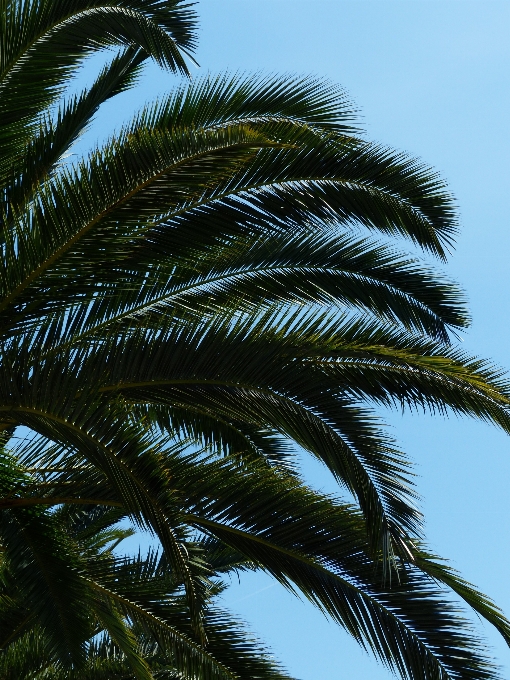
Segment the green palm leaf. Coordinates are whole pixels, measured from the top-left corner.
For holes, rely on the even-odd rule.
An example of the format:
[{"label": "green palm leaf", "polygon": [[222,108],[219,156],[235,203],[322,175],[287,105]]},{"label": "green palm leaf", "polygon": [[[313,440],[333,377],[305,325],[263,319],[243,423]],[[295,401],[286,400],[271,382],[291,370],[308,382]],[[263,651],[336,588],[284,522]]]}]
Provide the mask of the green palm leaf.
[{"label": "green palm leaf", "polygon": [[[353,109],[342,91],[318,79],[223,76],[183,84],[162,101],[146,107],[104,145],[72,164],[61,160],[104,102],[133,85],[147,57],[175,72],[187,73],[184,57],[194,46],[194,14],[186,3],[140,0],[104,5],[40,1],[8,4],[1,12],[0,123],[2,207],[0,229],[3,266],[0,271],[0,428],[4,444],[19,425],[36,434],[3,458],[0,532],[2,544],[0,624],[5,672],[24,677],[115,677],[284,678],[283,674],[229,617],[211,608],[221,570],[263,568],[291,590],[302,593],[402,677],[425,680],[498,677],[482,645],[453,606],[453,591],[509,638],[508,622],[491,602],[426,551],[420,540],[422,529],[409,461],[386,432],[372,405],[450,410],[488,420],[509,431],[509,389],[497,370],[458,351],[452,344],[456,331],[470,323],[462,292],[425,259],[429,254],[443,261],[457,230],[455,206],[441,179],[411,157],[369,143],[355,127]],[[321,460],[355,499],[355,507],[310,491],[298,477],[292,444]],[[112,548],[124,537],[113,525],[123,516],[160,540],[163,556],[119,560]],[[114,51],[93,85],[75,97],[61,99],[72,72],[90,55],[107,47]]]},{"label": "green palm leaf", "polygon": [[[141,678],[190,676],[208,679],[250,678],[253,672],[267,680],[282,680],[287,677],[269,657],[258,641],[248,638],[243,628],[227,613],[209,607],[209,601],[223,589],[221,584],[211,587],[204,613],[206,626],[211,640],[207,651],[194,640],[193,626],[186,603],[179,591],[180,581],[166,561],[151,552],[146,557],[128,558],[115,556],[111,549],[130,532],[108,528],[118,520],[118,515],[94,510],[73,510],[65,508],[52,515],[38,515],[40,520],[52,523],[54,532],[69,544],[74,541],[74,552],[80,557],[80,570],[60,551],[59,583],[65,583],[65,577],[78,579],[80,587],[68,601],[68,615],[86,615],[88,626],[84,629],[71,628],[59,642],[65,650],[70,638],[81,642],[82,657],[64,665],[62,653],[52,642],[53,628],[47,625],[49,612],[32,607],[33,583],[9,579],[8,570],[20,571],[5,554],[0,565],[0,586],[2,593],[0,624],[12,623],[13,608],[31,612],[25,624],[3,641],[0,667],[3,677],[29,678],[50,676],[60,678],[108,677]],[[70,593],[54,591],[45,606],[51,606]],[[195,546],[190,542],[189,551],[207,551],[207,544]],[[37,568],[39,555],[27,564]],[[4,606],[9,598],[14,605]],[[2,540],[7,537],[2,527]]]}]

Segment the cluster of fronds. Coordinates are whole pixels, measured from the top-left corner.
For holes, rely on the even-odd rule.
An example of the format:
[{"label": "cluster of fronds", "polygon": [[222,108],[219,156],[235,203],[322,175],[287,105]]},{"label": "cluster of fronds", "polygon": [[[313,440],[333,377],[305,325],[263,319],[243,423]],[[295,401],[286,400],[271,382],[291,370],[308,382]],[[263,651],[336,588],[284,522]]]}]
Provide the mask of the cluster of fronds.
[{"label": "cluster of fronds", "polygon": [[[352,108],[341,90],[317,79],[225,76],[184,83],[161,102],[146,107],[113,138],[75,163],[61,162],[103,103],[132,86],[148,57],[176,72],[188,73],[184,55],[194,48],[194,13],[179,0],[127,0],[97,4],[89,0],[12,0],[2,5],[0,36],[0,249],[0,423],[6,448],[1,471],[0,677],[12,678],[285,678],[283,671],[224,613],[215,611],[210,600],[222,589],[216,575],[231,569],[264,569],[286,587],[304,595],[392,669],[411,680],[495,679],[498,671],[452,600],[454,592],[510,639],[510,624],[490,601],[425,550],[409,461],[385,431],[373,409],[379,405],[454,411],[490,421],[510,432],[509,387],[491,366],[458,352],[450,340],[470,322],[462,293],[426,259],[444,259],[456,233],[455,208],[442,180],[416,160],[366,141],[355,127]],[[305,486],[295,467],[295,444],[324,463],[357,504],[319,494]],[[112,528],[121,517],[152,533],[162,546],[161,556],[118,559],[112,547],[123,532]],[[92,85],[77,96],[63,97],[71,74],[89,55],[104,48],[117,49]],[[8,440],[20,425],[32,431],[32,437]],[[405,254],[406,241],[417,255]]]}]

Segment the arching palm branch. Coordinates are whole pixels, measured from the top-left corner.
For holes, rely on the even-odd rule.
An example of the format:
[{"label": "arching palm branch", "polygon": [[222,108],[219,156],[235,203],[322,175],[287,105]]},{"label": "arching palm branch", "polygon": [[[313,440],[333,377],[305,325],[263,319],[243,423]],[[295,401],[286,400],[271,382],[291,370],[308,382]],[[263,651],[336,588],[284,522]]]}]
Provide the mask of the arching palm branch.
[{"label": "arching palm branch", "polygon": [[[220,673],[209,656],[215,657],[215,641],[211,637],[211,615],[204,610],[210,574],[226,568],[263,569],[292,591],[301,592],[392,669],[416,678],[494,678],[494,668],[464,618],[459,614],[445,588],[449,588],[494,625],[510,641],[510,624],[490,601],[415,542],[406,542],[407,560],[398,580],[390,584],[381,569],[380,555],[374,556],[367,540],[364,519],[356,508],[308,489],[293,475],[274,469],[253,453],[221,457],[201,451],[190,452],[187,442],[158,441],[159,475],[171,479],[171,490],[162,491],[154,477],[151,491],[167,535],[175,536],[186,553],[186,575],[172,567],[170,576],[186,590],[186,577],[191,578],[202,624],[199,632],[190,616],[189,589],[182,601],[182,614],[157,603],[159,581],[149,569],[141,586],[133,583],[132,571],[140,561],[131,561],[124,581],[108,562],[106,571],[91,552],[92,563],[73,563],[71,553],[54,540],[39,517],[24,519],[31,508],[62,507],[56,514],[73,515],[73,508],[97,506],[104,512],[109,507],[123,514],[126,503],[104,475],[79,452],[48,445],[46,440],[38,438],[20,446],[17,457],[24,460],[17,477],[9,477],[14,464],[6,465],[2,540],[8,557],[13,553],[30,565],[26,590],[35,583],[37,590],[29,609],[33,618],[26,619],[27,607],[20,611],[19,635],[29,623],[45,624],[61,655],[81,664],[88,662],[79,656],[80,622],[85,628],[98,618],[125,654],[124,662],[143,677],[143,663],[129,646],[130,638],[118,640],[123,622],[104,609],[106,602],[158,641],[162,635],[168,648],[181,659],[180,671],[207,677]],[[200,551],[186,539],[194,530],[213,541]],[[11,638],[13,612],[5,614],[7,637]],[[148,450],[139,462],[147,469],[152,461]],[[147,663],[147,643],[140,648]],[[176,618],[182,627],[168,629]],[[62,630],[72,631],[71,640],[62,635]],[[55,515],[45,515],[44,520],[54,522]],[[21,570],[13,558],[15,572]],[[171,548],[169,562],[175,563]],[[84,600],[88,615],[83,617]]]},{"label": "arching palm branch", "polygon": [[[354,127],[351,107],[338,89],[311,79],[220,77],[184,85],[163,101],[145,109],[113,139],[73,166],[61,160],[102,103],[132,84],[147,54],[172,69],[186,71],[180,51],[193,46],[192,15],[183,4],[143,2],[112,6],[12,3],[2,14],[5,47],[0,75],[0,115],[3,267],[0,282],[0,422],[6,433],[21,424],[39,434],[42,448],[32,463],[33,446],[17,454],[35,480],[12,478],[1,502],[5,516],[5,545],[16,554],[15,514],[42,505],[113,505],[156,534],[175,577],[184,585],[192,633],[200,646],[208,637],[202,604],[204,569],[184,547],[189,527],[217,538],[286,584],[301,591],[398,672],[412,678],[493,678],[496,673],[433,583],[443,581],[508,636],[507,622],[491,603],[419,549],[420,524],[406,458],[385,433],[369,404],[417,404],[479,416],[510,430],[508,387],[490,367],[462,355],[450,345],[452,332],[469,324],[462,293],[422,258],[423,252],[443,260],[457,230],[453,201],[436,175],[410,158],[367,142]],[[299,483],[287,448],[291,440],[322,461],[354,496],[361,511],[315,494]],[[113,44],[121,47],[90,88],[67,102],[59,100],[70,73],[90,51]],[[226,458],[181,453],[183,435]],[[67,630],[68,609],[54,610],[52,615]],[[70,573],[67,595],[79,597],[78,581]],[[37,512],[30,521],[51,523],[54,515]],[[419,255],[409,256],[402,250],[407,240]],[[74,642],[63,639],[69,655]]]},{"label": "arching palm branch", "polygon": [[220,577],[234,568],[244,568],[243,561],[211,541],[185,540],[186,548],[198,562],[208,563],[204,575],[203,602],[204,625],[208,639],[207,651],[195,640],[180,582],[163,555],[151,550],[145,557],[119,555],[119,544],[134,532],[116,526],[123,513],[110,507],[64,507],[53,513],[39,509],[15,508],[3,513],[0,531],[3,549],[0,567],[0,634],[1,638],[0,677],[18,680],[49,677],[70,680],[74,678],[130,678],[137,679],[195,677],[227,680],[256,677],[267,680],[282,680],[288,678],[257,641],[228,613],[217,608],[213,602],[225,587]]}]

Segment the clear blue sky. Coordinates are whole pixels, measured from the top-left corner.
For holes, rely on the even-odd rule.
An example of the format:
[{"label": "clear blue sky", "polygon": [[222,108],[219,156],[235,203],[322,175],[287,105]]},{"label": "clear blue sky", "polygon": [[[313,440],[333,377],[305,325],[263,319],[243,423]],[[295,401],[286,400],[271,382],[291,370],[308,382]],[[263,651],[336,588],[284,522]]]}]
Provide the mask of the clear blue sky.
[{"label": "clear blue sky", "polygon": [[[467,291],[474,322],[462,345],[466,350],[510,368],[509,330],[510,178],[510,1],[433,0],[203,0],[197,5],[201,20],[198,73],[206,71],[265,71],[323,75],[344,86],[359,108],[369,137],[422,158],[445,177],[458,202],[462,228],[457,247],[446,269]],[[467,420],[386,414],[395,436],[416,461],[430,545],[510,614],[510,546],[510,438],[488,426]],[[305,680],[380,680],[391,677],[340,630],[308,606],[292,598],[264,576],[254,575],[233,586],[223,600],[252,626],[295,677]],[[119,110],[126,111],[172,86],[172,78],[151,67],[138,93],[127,96],[124,105],[108,111],[109,121],[101,117],[101,132],[119,121]],[[506,675],[510,678],[510,652],[487,625],[483,626]],[[333,484],[323,471],[308,464],[304,469],[314,485],[331,491]]]}]

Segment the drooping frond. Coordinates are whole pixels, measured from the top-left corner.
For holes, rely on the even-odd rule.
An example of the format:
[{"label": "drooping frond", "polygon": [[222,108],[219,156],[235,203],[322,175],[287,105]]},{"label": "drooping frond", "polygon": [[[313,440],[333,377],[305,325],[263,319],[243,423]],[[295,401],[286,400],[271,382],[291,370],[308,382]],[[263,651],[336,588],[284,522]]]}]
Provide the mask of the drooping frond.
[{"label": "drooping frond", "polygon": [[[415,159],[368,142],[355,126],[352,106],[340,89],[315,78],[220,76],[185,83],[163,100],[146,107],[106,143],[74,163],[61,161],[103,103],[133,85],[147,57],[175,72],[187,73],[185,57],[194,47],[195,15],[182,1],[134,0],[102,4],[38,0],[8,3],[1,12],[0,97],[0,249],[0,430],[4,449],[17,426],[29,428],[35,437],[10,445],[0,461],[0,621],[1,677],[106,678],[235,680],[284,680],[285,674],[228,614],[213,607],[221,572],[262,568],[291,590],[302,593],[394,671],[411,680],[487,680],[499,677],[483,646],[454,607],[453,592],[509,638],[509,624],[494,604],[432,555],[420,541],[422,530],[409,459],[389,436],[373,406],[404,405],[476,416],[510,430],[509,387],[494,368],[460,353],[452,344],[456,331],[470,323],[462,291],[425,259],[430,255],[444,261],[457,229],[455,206],[441,178]],[[324,463],[354,499],[355,506],[312,492],[299,477],[295,445]],[[79,95],[61,99],[70,76],[94,51],[113,50],[96,81]],[[120,559],[117,548],[129,531],[116,526],[121,519],[152,533],[163,553]],[[416,251],[412,256],[401,250],[406,241]]]},{"label": "drooping frond", "polygon": [[0,178],[8,180],[31,135],[37,130],[38,118],[62,92],[70,76],[86,57],[99,49],[112,46],[138,48],[164,66],[172,70],[188,73],[183,54],[194,49],[195,13],[181,0],[173,0],[165,3],[149,0],[122,3],[75,0],[71,3],[52,0],[33,0],[28,2],[11,2],[3,4],[0,31],[2,47],[0,54],[0,141],[3,153],[0,168]]}]

